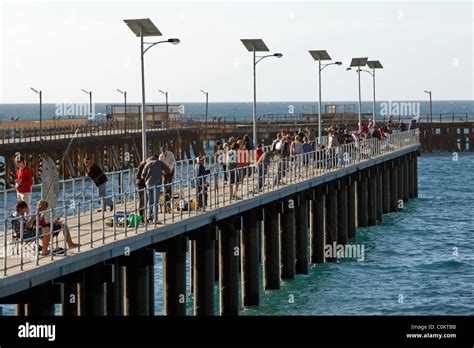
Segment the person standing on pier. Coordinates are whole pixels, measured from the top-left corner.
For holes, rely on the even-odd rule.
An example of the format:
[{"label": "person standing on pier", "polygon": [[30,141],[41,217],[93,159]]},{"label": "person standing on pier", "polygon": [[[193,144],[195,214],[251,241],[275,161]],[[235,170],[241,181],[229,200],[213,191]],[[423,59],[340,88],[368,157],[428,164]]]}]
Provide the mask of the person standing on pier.
[{"label": "person standing on pier", "polygon": [[31,207],[32,195],[32,186],[33,184],[32,173],[30,169],[27,165],[24,156],[18,155],[15,159],[16,166],[18,167],[16,174],[15,186],[17,193],[17,201],[25,201]]},{"label": "person standing on pier", "polygon": [[230,199],[241,199],[238,196],[238,192],[239,184],[241,180],[239,169],[237,168],[237,164],[238,158],[237,160],[239,146],[235,141],[231,147],[231,148],[227,153],[227,169],[229,170],[230,180]]},{"label": "person standing on pier", "polygon": [[196,186],[197,202],[197,209],[203,209],[207,204],[207,197],[206,178],[205,176],[210,174],[210,170],[205,168],[204,164],[205,160],[205,156],[201,156],[197,158],[197,163],[195,167]]},{"label": "person standing on pier", "polygon": [[160,149],[161,151],[159,158],[159,159],[167,165],[170,171],[169,174],[165,174],[163,177],[163,184],[165,184],[165,192],[166,198],[165,196],[167,203],[171,198],[171,184],[173,180],[175,169],[176,163],[175,155],[164,146]]},{"label": "person standing on pier", "polygon": [[160,190],[162,190],[161,186],[163,182],[163,174],[167,175],[170,173],[170,169],[163,161],[159,160],[158,156],[154,155],[146,164],[143,169],[141,177],[145,182],[147,188],[148,196],[148,212],[149,210],[148,218],[148,222],[152,221],[153,218],[157,224],[160,223],[157,216],[158,214],[159,198]]},{"label": "person standing on pier", "polygon": [[142,176],[143,170],[148,161],[152,159],[151,155],[150,157],[149,157],[145,160],[141,162],[137,169],[136,178],[136,188],[138,192],[139,208],[139,214],[142,218],[142,221],[144,221],[144,217],[145,201],[146,184],[144,180],[141,176]]},{"label": "person standing on pier", "polygon": [[262,190],[264,186],[264,178],[266,170],[266,156],[267,154],[263,151],[261,142],[259,143],[254,151],[255,163],[258,179],[258,191]]},{"label": "person standing on pier", "polygon": [[90,157],[85,157],[84,162],[86,169],[86,174],[92,179],[94,183],[97,187],[99,191],[99,197],[102,198],[103,203],[102,210],[105,210],[106,206],[109,206],[111,212],[113,209],[113,203],[111,198],[106,196],[106,184],[108,179],[102,169],[95,163],[94,163]]}]

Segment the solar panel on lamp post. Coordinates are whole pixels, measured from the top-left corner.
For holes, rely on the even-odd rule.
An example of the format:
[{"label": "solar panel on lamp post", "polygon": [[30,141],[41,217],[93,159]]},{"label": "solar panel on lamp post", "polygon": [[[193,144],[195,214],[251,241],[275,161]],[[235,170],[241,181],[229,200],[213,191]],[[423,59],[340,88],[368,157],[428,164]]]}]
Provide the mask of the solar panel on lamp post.
[{"label": "solar panel on lamp post", "polygon": [[350,65],[350,67],[358,67],[357,71],[358,75],[358,80],[359,98],[358,105],[359,123],[358,127],[360,132],[362,127],[360,126],[362,125],[361,121],[361,92],[360,75],[361,67],[366,65],[367,63],[368,58],[366,57],[362,57],[364,58],[352,58]]},{"label": "solar panel on lamp post", "polygon": [[[144,42],[142,38],[153,36],[162,36],[161,32],[157,28],[149,18],[143,19],[129,19],[124,21],[134,34],[138,37],[140,37],[140,46],[141,68],[142,101],[141,106],[142,139],[142,160],[146,160],[147,154],[146,125],[145,108],[145,84],[144,61],[144,54],[152,47],[161,43],[166,43],[179,44],[181,40],[174,38],[156,42]],[[148,47],[144,48],[146,44]]]},{"label": "solar panel on lamp post", "polygon": [[253,53],[253,141],[256,147],[258,143],[257,134],[257,130],[256,107],[256,66],[259,62],[265,58],[270,57],[274,57],[281,58],[283,55],[280,53],[276,53],[263,56],[256,56],[256,52],[266,52],[270,51],[262,39],[241,39],[241,41],[245,47],[248,51]]},{"label": "solar panel on lamp post", "polygon": [[367,66],[372,69],[373,87],[373,116],[372,120],[375,125],[376,113],[376,85],[375,81],[376,77],[375,70],[378,69],[383,69],[383,67],[379,60],[374,60],[372,61],[367,61]]},{"label": "solar panel on lamp post", "polygon": [[319,89],[318,108],[318,144],[321,144],[322,140],[321,120],[322,114],[321,88],[321,71],[326,67],[330,65],[341,65],[342,63],[338,61],[333,63],[325,64],[321,64],[321,61],[326,61],[331,60],[331,58],[326,50],[310,50],[309,52],[315,61],[318,61],[319,66],[318,71],[318,81]]}]

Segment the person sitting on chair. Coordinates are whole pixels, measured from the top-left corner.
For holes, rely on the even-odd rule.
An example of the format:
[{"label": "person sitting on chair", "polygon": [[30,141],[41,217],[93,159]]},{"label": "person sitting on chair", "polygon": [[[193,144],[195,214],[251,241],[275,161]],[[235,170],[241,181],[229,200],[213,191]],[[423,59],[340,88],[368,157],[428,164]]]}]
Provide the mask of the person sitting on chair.
[{"label": "person sitting on chair", "polygon": [[35,237],[35,232],[33,227],[35,220],[35,216],[32,216],[28,221],[27,216],[29,212],[28,205],[25,201],[18,201],[16,204],[16,209],[12,216],[12,221],[13,237],[16,241],[21,239],[21,226],[23,226],[23,239],[29,239]]},{"label": "person sitting on chair", "polygon": [[55,219],[51,224],[49,220],[49,212],[45,212],[48,207],[48,202],[44,200],[37,201],[37,213],[40,214],[39,220],[39,224],[41,227],[42,247],[43,246],[41,255],[48,255],[48,247],[50,240],[51,236],[50,231],[52,231],[54,235],[58,234],[62,228],[67,245],[69,249],[78,247],[80,245],[73,242],[68,228],[67,226],[60,222],[59,217]]}]

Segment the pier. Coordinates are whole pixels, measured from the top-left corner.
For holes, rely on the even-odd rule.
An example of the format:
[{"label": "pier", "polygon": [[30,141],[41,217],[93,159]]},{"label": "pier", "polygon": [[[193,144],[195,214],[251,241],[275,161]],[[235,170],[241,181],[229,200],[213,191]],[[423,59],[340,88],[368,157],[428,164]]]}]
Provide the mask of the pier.
[{"label": "pier", "polygon": [[[17,315],[54,315],[54,304],[61,304],[61,315],[155,315],[155,293],[154,272],[155,252],[163,253],[163,315],[186,315],[186,297],[192,292],[194,315],[237,315],[243,306],[259,306],[261,283],[264,290],[278,290],[282,280],[290,280],[308,272],[308,265],[337,261],[338,254],[328,254],[327,249],[335,245],[349,245],[356,235],[356,227],[372,226],[382,221],[383,215],[403,209],[403,203],[418,196],[417,158],[420,152],[420,130],[412,130],[391,135],[387,140],[370,139],[282,159],[269,161],[262,190],[258,190],[259,171],[251,164],[247,167],[234,169],[248,172],[242,181],[240,197],[234,199],[229,193],[229,183],[214,156],[206,156],[206,166],[210,168],[210,174],[197,178],[193,175],[193,161],[181,159],[173,183],[154,187],[155,193],[171,192],[171,201],[162,200],[151,207],[159,221],[132,224],[113,222],[119,212],[138,214],[138,191],[134,184],[134,169],[128,169],[112,174],[121,184],[112,183],[113,211],[95,211],[101,203],[84,178],[62,183],[64,206],[56,208],[63,213],[61,220],[68,226],[72,239],[82,246],[69,250],[62,233],[51,239],[51,250],[60,245],[63,253],[41,256],[38,252],[39,238],[16,240],[12,238],[11,220],[4,212],[0,247],[3,251],[0,280],[0,303],[17,304]],[[193,209],[191,202],[206,201],[201,209]],[[70,198],[66,199],[66,189],[77,185]],[[216,284],[219,290],[219,303],[215,303]],[[186,260],[189,256],[191,269],[187,271]],[[190,277],[190,288],[186,286],[186,278]]]}]

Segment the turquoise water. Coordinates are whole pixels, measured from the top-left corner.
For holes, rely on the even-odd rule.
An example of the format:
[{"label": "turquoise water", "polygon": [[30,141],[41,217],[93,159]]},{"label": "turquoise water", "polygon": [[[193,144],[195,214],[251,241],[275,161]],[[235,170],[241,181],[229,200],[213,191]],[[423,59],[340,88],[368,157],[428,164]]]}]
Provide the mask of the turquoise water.
[{"label": "turquoise water", "polygon": [[[373,227],[357,230],[357,238],[353,241],[364,246],[364,261],[358,262],[354,259],[345,259],[338,263],[320,264],[310,270],[310,275],[299,275],[292,281],[282,283],[281,290],[261,292],[260,307],[242,310],[242,315],[474,315],[474,191],[472,184],[474,169],[474,155],[460,156],[456,162],[451,154],[441,155],[425,155],[419,158],[419,198],[407,203],[402,212],[383,215],[383,224]],[[162,314],[162,273],[161,254],[157,253],[155,270],[156,314]],[[4,306],[4,314],[11,316],[14,312],[12,306]],[[192,314],[192,296],[188,293],[188,314]],[[216,285],[216,313],[218,313],[218,289]]]},{"label": "turquoise water", "polygon": [[[281,291],[271,291],[262,296],[260,307],[244,311],[249,315],[474,315],[474,190],[472,184],[474,169],[474,156],[461,156],[456,163],[451,155],[419,157],[419,198],[406,204],[403,212],[384,215],[382,224],[371,228],[358,229],[355,243],[364,244],[365,260],[360,263],[354,260],[318,265],[310,270],[310,275],[298,275],[295,280],[282,284]],[[294,303],[288,303],[292,298]]]}]

